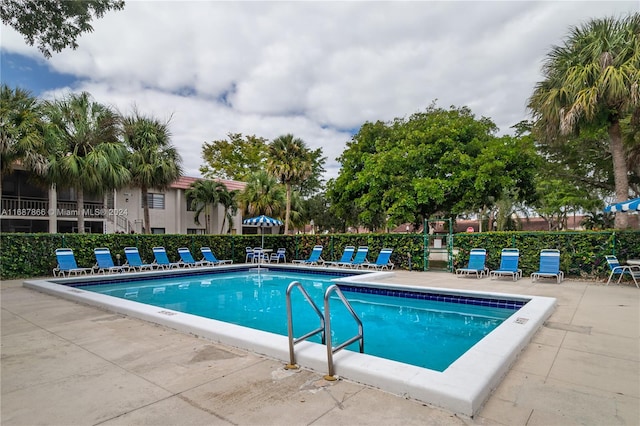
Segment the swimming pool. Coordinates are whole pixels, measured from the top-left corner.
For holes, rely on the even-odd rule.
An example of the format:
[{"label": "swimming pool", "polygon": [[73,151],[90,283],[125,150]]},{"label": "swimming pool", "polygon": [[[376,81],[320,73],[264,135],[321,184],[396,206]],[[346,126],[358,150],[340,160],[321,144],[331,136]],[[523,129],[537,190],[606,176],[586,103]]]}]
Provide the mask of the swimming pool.
[{"label": "swimming pool", "polygon": [[[392,276],[394,272],[375,272],[348,277],[344,276],[334,281],[342,286],[348,286],[363,292],[409,292],[442,299],[455,298],[496,301],[503,300],[514,300],[526,302],[520,309],[441,372],[351,351],[342,351],[334,355],[335,374],[345,378],[471,416],[478,410],[541,325],[554,309],[555,299],[542,297],[441,289],[421,286],[400,286],[383,282],[385,277]],[[168,308],[160,308],[125,299],[119,299],[87,291],[76,286],[82,283],[96,283],[105,281],[105,276],[24,281],[27,287],[160,324],[225,344],[248,350],[287,362],[289,358],[287,337],[181,312]],[[306,341],[296,345],[296,362],[303,367],[323,373],[327,372],[327,354],[325,345]],[[120,280],[137,280],[142,277],[174,276],[193,273],[193,269],[121,274],[115,277]],[[197,274],[205,274],[212,270],[219,271],[248,269],[246,264],[210,268],[199,268]],[[315,273],[331,269],[284,266],[269,266],[275,270],[295,270]]]},{"label": "swimming pool", "polygon": [[[524,301],[513,300],[502,304],[480,304],[462,303],[472,299],[456,300],[450,297],[447,301],[423,297],[424,293],[399,294],[386,291],[363,293],[357,287],[342,285],[342,290],[364,325],[364,353],[438,371],[442,371],[523,305]],[[76,286],[86,290],[239,325],[286,336],[288,328],[285,292],[292,281],[300,282],[315,303],[322,309],[325,291],[339,276],[330,272],[326,274],[312,274],[289,271],[255,270],[166,278],[122,283],[118,282]],[[337,296],[333,295],[331,314],[333,347],[357,334],[357,325]],[[292,292],[294,336],[301,336],[319,326],[319,320],[300,292]],[[316,334],[309,340],[321,344],[320,334]],[[358,352],[359,344],[353,343],[346,348]]]}]

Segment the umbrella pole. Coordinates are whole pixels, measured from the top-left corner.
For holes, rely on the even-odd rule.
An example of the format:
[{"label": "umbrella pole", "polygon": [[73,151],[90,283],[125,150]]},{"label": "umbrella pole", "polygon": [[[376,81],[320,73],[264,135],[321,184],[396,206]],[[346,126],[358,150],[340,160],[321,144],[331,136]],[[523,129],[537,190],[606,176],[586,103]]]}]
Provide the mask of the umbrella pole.
[{"label": "umbrella pole", "polygon": [[[262,251],[264,248],[264,231],[263,226],[260,226],[261,232],[261,239],[262,237],[261,246]],[[261,265],[263,258],[264,254],[261,250],[260,257],[258,260],[258,271],[260,271]]]}]

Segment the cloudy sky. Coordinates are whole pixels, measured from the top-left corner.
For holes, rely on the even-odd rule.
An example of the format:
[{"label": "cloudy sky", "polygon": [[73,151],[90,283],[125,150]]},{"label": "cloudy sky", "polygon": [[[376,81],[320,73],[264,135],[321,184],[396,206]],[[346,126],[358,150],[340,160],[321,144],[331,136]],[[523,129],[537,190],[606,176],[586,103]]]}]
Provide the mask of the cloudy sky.
[{"label": "cloudy sky", "polygon": [[402,2],[357,1],[352,2],[128,1],[123,11],[112,12],[93,22],[94,32],[80,37],[78,50],[66,50],[47,60],[11,28],[1,25],[1,82],[29,89],[40,97],[59,97],[66,91],[89,91],[98,102],[109,104],[126,113],[137,107],[140,112],[169,121],[174,143],[182,155],[186,176],[200,176],[202,143],[225,138],[229,132],[272,139],[287,132],[303,139],[311,149],[321,147],[327,159],[327,178],[338,176],[339,164],[335,161],[353,134],[367,121],[386,121],[424,110],[435,100],[438,107],[468,106],[477,117],[486,116],[498,125],[501,134],[512,134],[511,126],[529,117],[525,106],[536,82],[541,79],[541,63],[553,45],[561,44],[570,28],[593,18],[624,15],[640,11],[639,1],[495,1],[424,1]]}]

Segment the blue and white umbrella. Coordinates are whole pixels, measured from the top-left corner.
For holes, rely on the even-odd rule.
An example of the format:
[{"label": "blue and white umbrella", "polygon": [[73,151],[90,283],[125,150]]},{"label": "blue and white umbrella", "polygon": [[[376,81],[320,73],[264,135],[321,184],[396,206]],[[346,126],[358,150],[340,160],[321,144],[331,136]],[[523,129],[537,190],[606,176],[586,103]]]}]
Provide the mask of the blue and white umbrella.
[{"label": "blue and white umbrella", "polygon": [[252,225],[257,226],[261,228],[262,238],[262,246],[264,249],[264,234],[262,228],[267,227],[282,226],[283,222],[277,219],[272,218],[264,215],[261,215],[256,217],[243,220],[243,224],[248,225]]},{"label": "blue and white umbrella", "polygon": [[630,200],[610,205],[604,208],[604,212],[629,212],[640,211],[640,198]]}]

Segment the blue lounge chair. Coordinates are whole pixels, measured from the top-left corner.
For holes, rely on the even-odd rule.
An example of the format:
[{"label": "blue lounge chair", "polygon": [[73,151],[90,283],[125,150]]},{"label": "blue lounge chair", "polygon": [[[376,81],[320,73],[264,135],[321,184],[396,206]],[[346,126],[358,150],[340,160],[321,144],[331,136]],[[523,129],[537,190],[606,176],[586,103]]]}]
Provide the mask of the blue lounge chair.
[{"label": "blue lounge chair", "polygon": [[531,274],[532,283],[533,282],[541,278],[555,278],[558,284],[564,279],[564,274],[560,269],[560,251],[555,249],[543,249],[540,253],[540,258],[539,269]]},{"label": "blue lounge chair", "polygon": [[203,255],[203,260],[208,262],[213,265],[231,264],[234,262],[231,260],[218,260],[209,247],[201,247],[201,252]]},{"label": "blue lounge chair", "polygon": [[182,264],[187,267],[208,266],[213,266],[210,262],[204,260],[196,261],[193,257],[189,249],[185,247],[177,249],[180,256]]},{"label": "blue lounge chair", "polygon": [[476,275],[476,278],[481,278],[488,273],[488,269],[485,265],[486,259],[486,249],[479,248],[475,248],[470,251],[470,255],[467,267],[463,268],[456,269],[456,276],[459,277],[464,276],[468,276],[472,273]]},{"label": "blue lounge chair", "polygon": [[155,266],[151,264],[144,263],[141,258],[137,247],[125,247],[125,256],[127,260],[125,265],[129,267],[135,271],[153,270]]},{"label": "blue lounge chair", "polygon": [[130,271],[129,265],[115,265],[113,261],[112,256],[108,248],[94,248],[94,254],[96,258],[96,266],[94,267],[98,273],[114,273],[126,271]]},{"label": "blue lounge chair", "polygon": [[270,262],[274,261],[279,264],[281,259],[285,264],[286,262],[286,248],[278,248],[276,252],[271,254],[270,257]]},{"label": "blue lounge chair", "polygon": [[168,257],[165,247],[153,247],[153,252],[155,260],[153,264],[162,269],[167,269],[178,268],[182,266],[181,262],[171,262]]},{"label": "blue lounge chair", "polygon": [[355,250],[355,246],[349,246],[345,246],[343,253],[341,257],[338,261],[334,261],[324,262],[324,266],[347,266],[351,263]]},{"label": "blue lounge chair", "polygon": [[53,275],[56,276],[75,275],[94,273],[94,269],[90,268],[78,267],[74,254],[72,249],[64,248],[56,249],[56,256],[58,264],[56,268],[53,269]]},{"label": "blue lounge chair", "polygon": [[520,278],[522,274],[522,270],[518,268],[519,258],[519,250],[514,248],[507,248],[502,250],[501,255],[501,260],[499,269],[490,271],[490,275],[491,279],[495,279],[496,277],[507,276],[511,276],[513,279],[515,281]]},{"label": "blue lounge chair", "polygon": [[307,265],[318,265],[324,262],[321,257],[323,246],[321,245],[315,245],[308,259],[297,260],[293,260],[293,263],[297,263]]},{"label": "blue lounge chair", "polygon": [[362,267],[365,267],[369,269],[383,270],[386,269],[394,269],[394,264],[390,260],[391,255],[394,249],[387,248],[383,248],[380,252],[375,262],[372,263],[366,262],[362,264]]},{"label": "blue lounge chair", "polygon": [[611,272],[610,273],[609,278],[606,285],[610,283],[612,278],[616,275],[620,275],[616,283],[620,283],[623,277],[623,276],[627,275],[631,277],[637,287],[640,288],[639,285],[638,280],[640,280],[640,266],[632,265],[621,265],[618,260],[616,256],[610,255],[605,256]]},{"label": "blue lounge chair", "polygon": [[345,266],[352,268],[358,268],[367,263],[368,263],[367,257],[369,248],[366,246],[359,246],[354,257],[351,262]]}]

